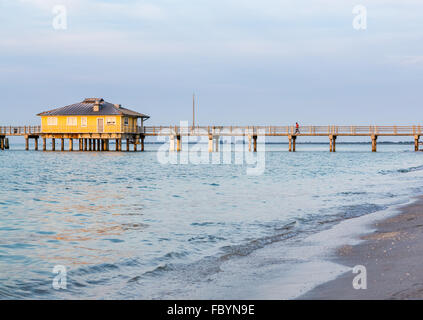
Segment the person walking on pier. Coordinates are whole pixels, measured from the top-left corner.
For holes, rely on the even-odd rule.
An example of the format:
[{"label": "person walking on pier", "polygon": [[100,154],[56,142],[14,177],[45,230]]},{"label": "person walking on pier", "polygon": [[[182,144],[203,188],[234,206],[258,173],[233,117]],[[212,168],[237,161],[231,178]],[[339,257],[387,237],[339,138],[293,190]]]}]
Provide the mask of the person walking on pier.
[{"label": "person walking on pier", "polygon": [[300,134],[299,127],[298,121],[297,123],[296,121],[296,127],[295,125],[296,129],[295,130],[295,134]]}]

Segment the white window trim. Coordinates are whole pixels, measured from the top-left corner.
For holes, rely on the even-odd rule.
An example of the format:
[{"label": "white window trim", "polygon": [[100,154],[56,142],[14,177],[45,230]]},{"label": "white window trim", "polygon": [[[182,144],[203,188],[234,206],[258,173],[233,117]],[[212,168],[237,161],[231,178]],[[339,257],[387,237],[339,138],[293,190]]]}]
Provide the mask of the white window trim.
[{"label": "white window trim", "polygon": [[81,127],[87,127],[88,123],[88,118],[86,117],[81,117]]},{"label": "white window trim", "polygon": [[[77,117],[67,117],[67,121],[66,119],[67,126],[77,126]],[[72,119],[74,121],[69,121]]]},{"label": "white window trim", "polygon": [[58,121],[57,117],[48,117],[47,120],[47,125],[50,126],[57,126]]},{"label": "white window trim", "polygon": [[116,117],[106,117],[106,125],[107,125],[111,126],[116,125]]}]

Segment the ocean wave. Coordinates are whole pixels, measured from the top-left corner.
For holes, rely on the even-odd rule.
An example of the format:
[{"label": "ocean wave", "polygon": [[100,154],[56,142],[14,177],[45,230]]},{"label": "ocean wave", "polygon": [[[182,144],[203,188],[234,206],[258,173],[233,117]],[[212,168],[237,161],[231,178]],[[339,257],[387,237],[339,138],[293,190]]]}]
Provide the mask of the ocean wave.
[{"label": "ocean wave", "polygon": [[[294,228],[298,222],[294,221],[274,229],[278,231],[278,233],[258,239],[251,240],[243,244],[237,245],[224,246],[220,248],[220,253],[213,256],[208,256],[191,263],[164,263],[149,271],[147,271],[140,275],[131,278],[128,283],[138,282],[140,285],[142,281],[152,277],[166,276],[184,281],[204,281],[214,274],[220,272],[222,263],[232,258],[247,256],[256,250],[276,242],[282,241],[295,236],[297,233]],[[170,253],[166,255],[168,258],[177,256],[179,259],[186,254],[180,253]]]},{"label": "ocean wave", "polygon": [[392,170],[383,170],[379,171],[379,174],[387,175],[388,174],[404,173],[408,173],[412,172],[419,171],[423,170],[423,165],[419,166],[415,166],[407,168],[396,169]]}]

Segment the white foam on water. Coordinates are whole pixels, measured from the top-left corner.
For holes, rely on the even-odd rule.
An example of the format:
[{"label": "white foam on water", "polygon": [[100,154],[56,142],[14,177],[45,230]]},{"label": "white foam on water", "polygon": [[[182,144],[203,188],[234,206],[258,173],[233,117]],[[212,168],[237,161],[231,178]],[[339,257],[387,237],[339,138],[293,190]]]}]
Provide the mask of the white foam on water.
[{"label": "white foam on water", "polygon": [[[319,285],[335,279],[346,272],[352,272],[353,266],[345,266],[331,261],[338,248],[345,245],[356,245],[362,242],[360,236],[374,231],[372,225],[376,222],[390,217],[399,213],[398,208],[404,206],[404,203],[378,212],[342,221],[331,228],[311,235],[304,239],[296,239],[275,243],[252,253],[248,256],[230,260],[222,264],[221,268],[222,272],[218,273],[186,294],[171,298],[207,299],[296,299]],[[409,200],[408,204],[413,201]]]}]

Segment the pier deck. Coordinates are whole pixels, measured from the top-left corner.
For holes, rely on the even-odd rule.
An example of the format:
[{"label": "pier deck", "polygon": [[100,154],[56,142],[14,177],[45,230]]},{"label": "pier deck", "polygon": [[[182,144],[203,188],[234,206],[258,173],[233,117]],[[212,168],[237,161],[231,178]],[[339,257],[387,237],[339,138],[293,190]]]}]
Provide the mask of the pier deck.
[{"label": "pier deck", "polygon": [[43,150],[46,150],[46,139],[52,139],[53,145],[51,150],[55,150],[55,139],[61,139],[61,150],[64,151],[64,139],[69,139],[69,150],[73,151],[73,139],[79,139],[80,151],[109,151],[109,140],[116,139],[116,151],[122,151],[122,140],[126,140],[126,148],[129,152],[129,144],[133,143],[136,152],[137,144],[141,144],[141,151],[144,151],[144,138],[151,136],[170,136],[171,144],[176,142],[176,148],[171,146],[171,150],[181,151],[181,137],[186,136],[209,136],[209,151],[213,151],[213,139],[217,145],[220,136],[248,136],[250,147],[253,142],[253,151],[257,151],[257,136],[286,136],[289,141],[289,151],[295,151],[296,138],[306,136],[327,136],[329,139],[330,151],[335,153],[336,140],[337,136],[367,136],[372,138],[372,152],[376,151],[377,140],[378,136],[407,136],[414,137],[415,152],[419,150],[419,141],[423,129],[422,125],[402,126],[341,126],[329,125],[327,126],[301,126],[298,132],[294,126],[191,126],[187,127],[181,126],[144,126],[135,128],[131,133],[124,132],[120,133],[109,133],[99,132],[85,133],[71,132],[68,127],[62,129],[64,133],[43,132],[41,126],[0,126],[0,149],[5,150],[5,140],[7,136],[24,136],[26,140],[26,147],[28,151],[28,139],[35,139],[35,149],[38,150],[38,139],[43,138]]}]

